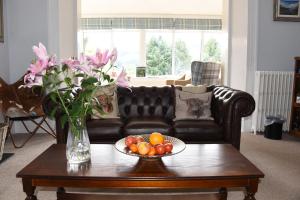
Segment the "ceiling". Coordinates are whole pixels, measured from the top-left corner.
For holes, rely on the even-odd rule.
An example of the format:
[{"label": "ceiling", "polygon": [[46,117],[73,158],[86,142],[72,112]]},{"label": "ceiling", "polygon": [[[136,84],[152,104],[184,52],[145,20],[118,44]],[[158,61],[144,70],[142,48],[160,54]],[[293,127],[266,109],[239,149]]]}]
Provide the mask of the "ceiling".
[{"label": "ceiling", "polygon": [[81,17],[96,17],[108,15],[112,16],[115,15],[129,16],[158,15],[162,16],[173,15],[183,15],[206,16],[219,16],[223,14],[223,0],[81,0]]}]

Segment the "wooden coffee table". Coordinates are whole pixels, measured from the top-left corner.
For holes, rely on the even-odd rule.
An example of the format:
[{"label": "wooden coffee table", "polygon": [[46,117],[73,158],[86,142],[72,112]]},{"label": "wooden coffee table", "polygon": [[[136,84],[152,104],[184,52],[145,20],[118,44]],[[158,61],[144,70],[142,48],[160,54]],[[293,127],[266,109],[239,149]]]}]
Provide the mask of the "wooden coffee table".
[{"label": "wooden coffee table", "polygon": [[[259,178],[263,178],[265,175],[232,146],[228,144],[188,144],[183,152],[172,156],[162,158],[161,160],[154,160],[150,161],[144,160],[118,152],[113,145],[107,144],[96,144],[91,146],[92,152],[91,162],[80,165],[69,165],[66,160],[65,145],[59,144],[54,144],[29,164],[17,174],[17,177],[22,178],[23,185],[23,189],[27,196],[26,200],[36,200],[35,191],[36,186],[54,187],[58,188],[58,199],[70,197],[70,199],[98,199],[93,195],[88,196],[81,194],[70,194],[65,192],[64,187],[73,188],[89,188],[110,189],[118,191],[121,189],[132,189],[136,190],[141,189],[160,191],[167,190],[184,190],[182,191],[194,190],[213,189],[217,193],[213,196],[222,199],[227,199],[227,188],[245,187],[245,200],[255,200],[255,194],[258,189]],[[205,199],[210,199],[206,195]]]}]

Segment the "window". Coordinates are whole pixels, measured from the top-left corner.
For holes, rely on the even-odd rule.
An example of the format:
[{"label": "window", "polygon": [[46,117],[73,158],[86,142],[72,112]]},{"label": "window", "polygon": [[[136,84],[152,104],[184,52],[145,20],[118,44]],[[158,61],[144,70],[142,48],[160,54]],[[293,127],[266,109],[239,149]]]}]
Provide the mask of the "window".
[{"label": "window", "polygon": [[112,42],[112,46],[117,48],[118,52],[117,66],[124,67],[126,68],[126,72],[131,76],[135,75],[137,65],[138,66],[139,66],[140,50],[139,52],[140,46],[140,35],[139,31],[135,30],[113,30],[112,33],[112,38],[113,38]]},{"label": "window", "polygon": [[173,74],[177,75],[179,74],[190,73],[190,66],[192,61],[196,60],[200,60],[201,52],[202,40],[202,36],[201,31],[187,31],[181,30],[183,31],[175,31],[174,38],[175,44],[174,65],[173,63],[174,69]]},{"label": "window", "polygon": [[156,18],[113,18],[105,19],[85,18],[81,20],[81,30],[79,38],[80,47],[79,52],[83,52],[86,54],[91,54],[95,52],[97,48],[108,49],[116,47],[118,51],[118,55],[117,66],[125,67],[129,76],[135,77],[136,73],[136,67],[142,66],[146,66],[147,76],[179,75],[186,73],[190,73],[190,65],[192,61],[197,60],[221,62],[222,58],[223,49],[226,49],[226,45],[219,21],[184,19]]},{"label": "window", "polygon": [[148,30],[150,31],[146,31],[146,74],[150,76],[168,75],[172,74],[172,32],[167,30],[160,30],[162,31],[154,30],[155,31]]}]

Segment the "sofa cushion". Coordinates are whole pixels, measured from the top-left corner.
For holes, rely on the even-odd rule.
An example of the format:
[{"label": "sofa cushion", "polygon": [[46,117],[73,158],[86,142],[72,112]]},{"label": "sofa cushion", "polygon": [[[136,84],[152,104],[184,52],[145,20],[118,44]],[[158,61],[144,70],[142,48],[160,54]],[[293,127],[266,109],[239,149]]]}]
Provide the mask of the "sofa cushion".
[{"label": "sofa cushion", "polygon": [[142,86],[140,87],[131,87],[130,90],[126,88],[119,87],[117,91],[118,93],[118,104],[120,116],[125,122],[132,118],[147,117],[163,118],[168,121],[172,121],[174,117],[174,107],[175,103],[174,92],[174,87],[146,87]]},{"label": "sofa cushion", "polygon": [[93,119],[87,120],[86,125],[87,123],[87,129],[88,133],[91,143],[113,143],[122,138],[122,128],[123,124],[121,120],[116,118],[114,119]]},{"label": "sofa cushion", "polygon": [[212,120],[180,120],[174,122],[174,131],[175,137],[187,142],[195,142],[210,141],[214,141],[223,140],[222,128]]},{"label": "sofa cushion", "polygon": [[144,117],[142,118],[134,118],[130,119],[124,127],[124,134],[125,136],[130,135],[149,134],[150,134],[153,132],[159,132],[165,135],[172,135],[172,129],[171,125],[167,123],[164,119],[160,118],[154,118]]},{"label": "sofa cushion", "polygon": [[117,86],[114,82],[113,84],[110,84],[98,87],[98,88],[95,93],[94,96],[98,101],[102,109],[102,111],[100,112],[95,108],[93,109],[93,113],[91,116],[92,119],[113,118],[119,118],[119,113],[117,99],[117,94],[116,92]]},{"label": "sofa cushion", "polygon": [[194,93],[181,91],[178,89],[176,89],[176,107],[175,116],[176,116],[175,120],[185,120],[189,119],[200,120],[214,120],[211,116],[211,109],[210,111],[212,94],[211,92],[203,93]]}]

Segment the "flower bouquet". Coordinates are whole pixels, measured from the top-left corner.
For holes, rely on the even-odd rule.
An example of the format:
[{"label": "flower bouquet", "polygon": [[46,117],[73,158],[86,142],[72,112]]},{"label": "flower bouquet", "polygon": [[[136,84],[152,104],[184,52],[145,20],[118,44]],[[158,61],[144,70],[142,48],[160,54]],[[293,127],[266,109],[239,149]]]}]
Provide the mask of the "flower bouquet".
[{"label": "flower bouquet", "polygon": [[40,43],[38,46],[33,46],[33,51],[37,57],[35,61],[30,66],[24,78],[25,87],[41,86],[49,95],[51,99],[57,106],[51,111],[50,116],[54,117],[58,111],[60,113],[62,127],[68,122],[69,130],[67,144],[67,158],[70,163],[80,163],[90,160],[90,144],[87,133],[85,124],[86,116],[92,114],[95,109],[100,113],[103,113],[103,108],[95,96],[95,92],[105,85],[114,84],[123,87],[128,87],[125,70],[123,68],[119,75],[114,79],[110,74],[111,69],[115,68],[114,64],[117,58],[117,52],[115,48],[110,52],[107,50],[103,52],[97,50],[96,54],[91,56],[86,56],[81,54],[79,59],[73,58],[64,60],[60,63],[56,60],[55,56],[49,55],[44,45]]}]

